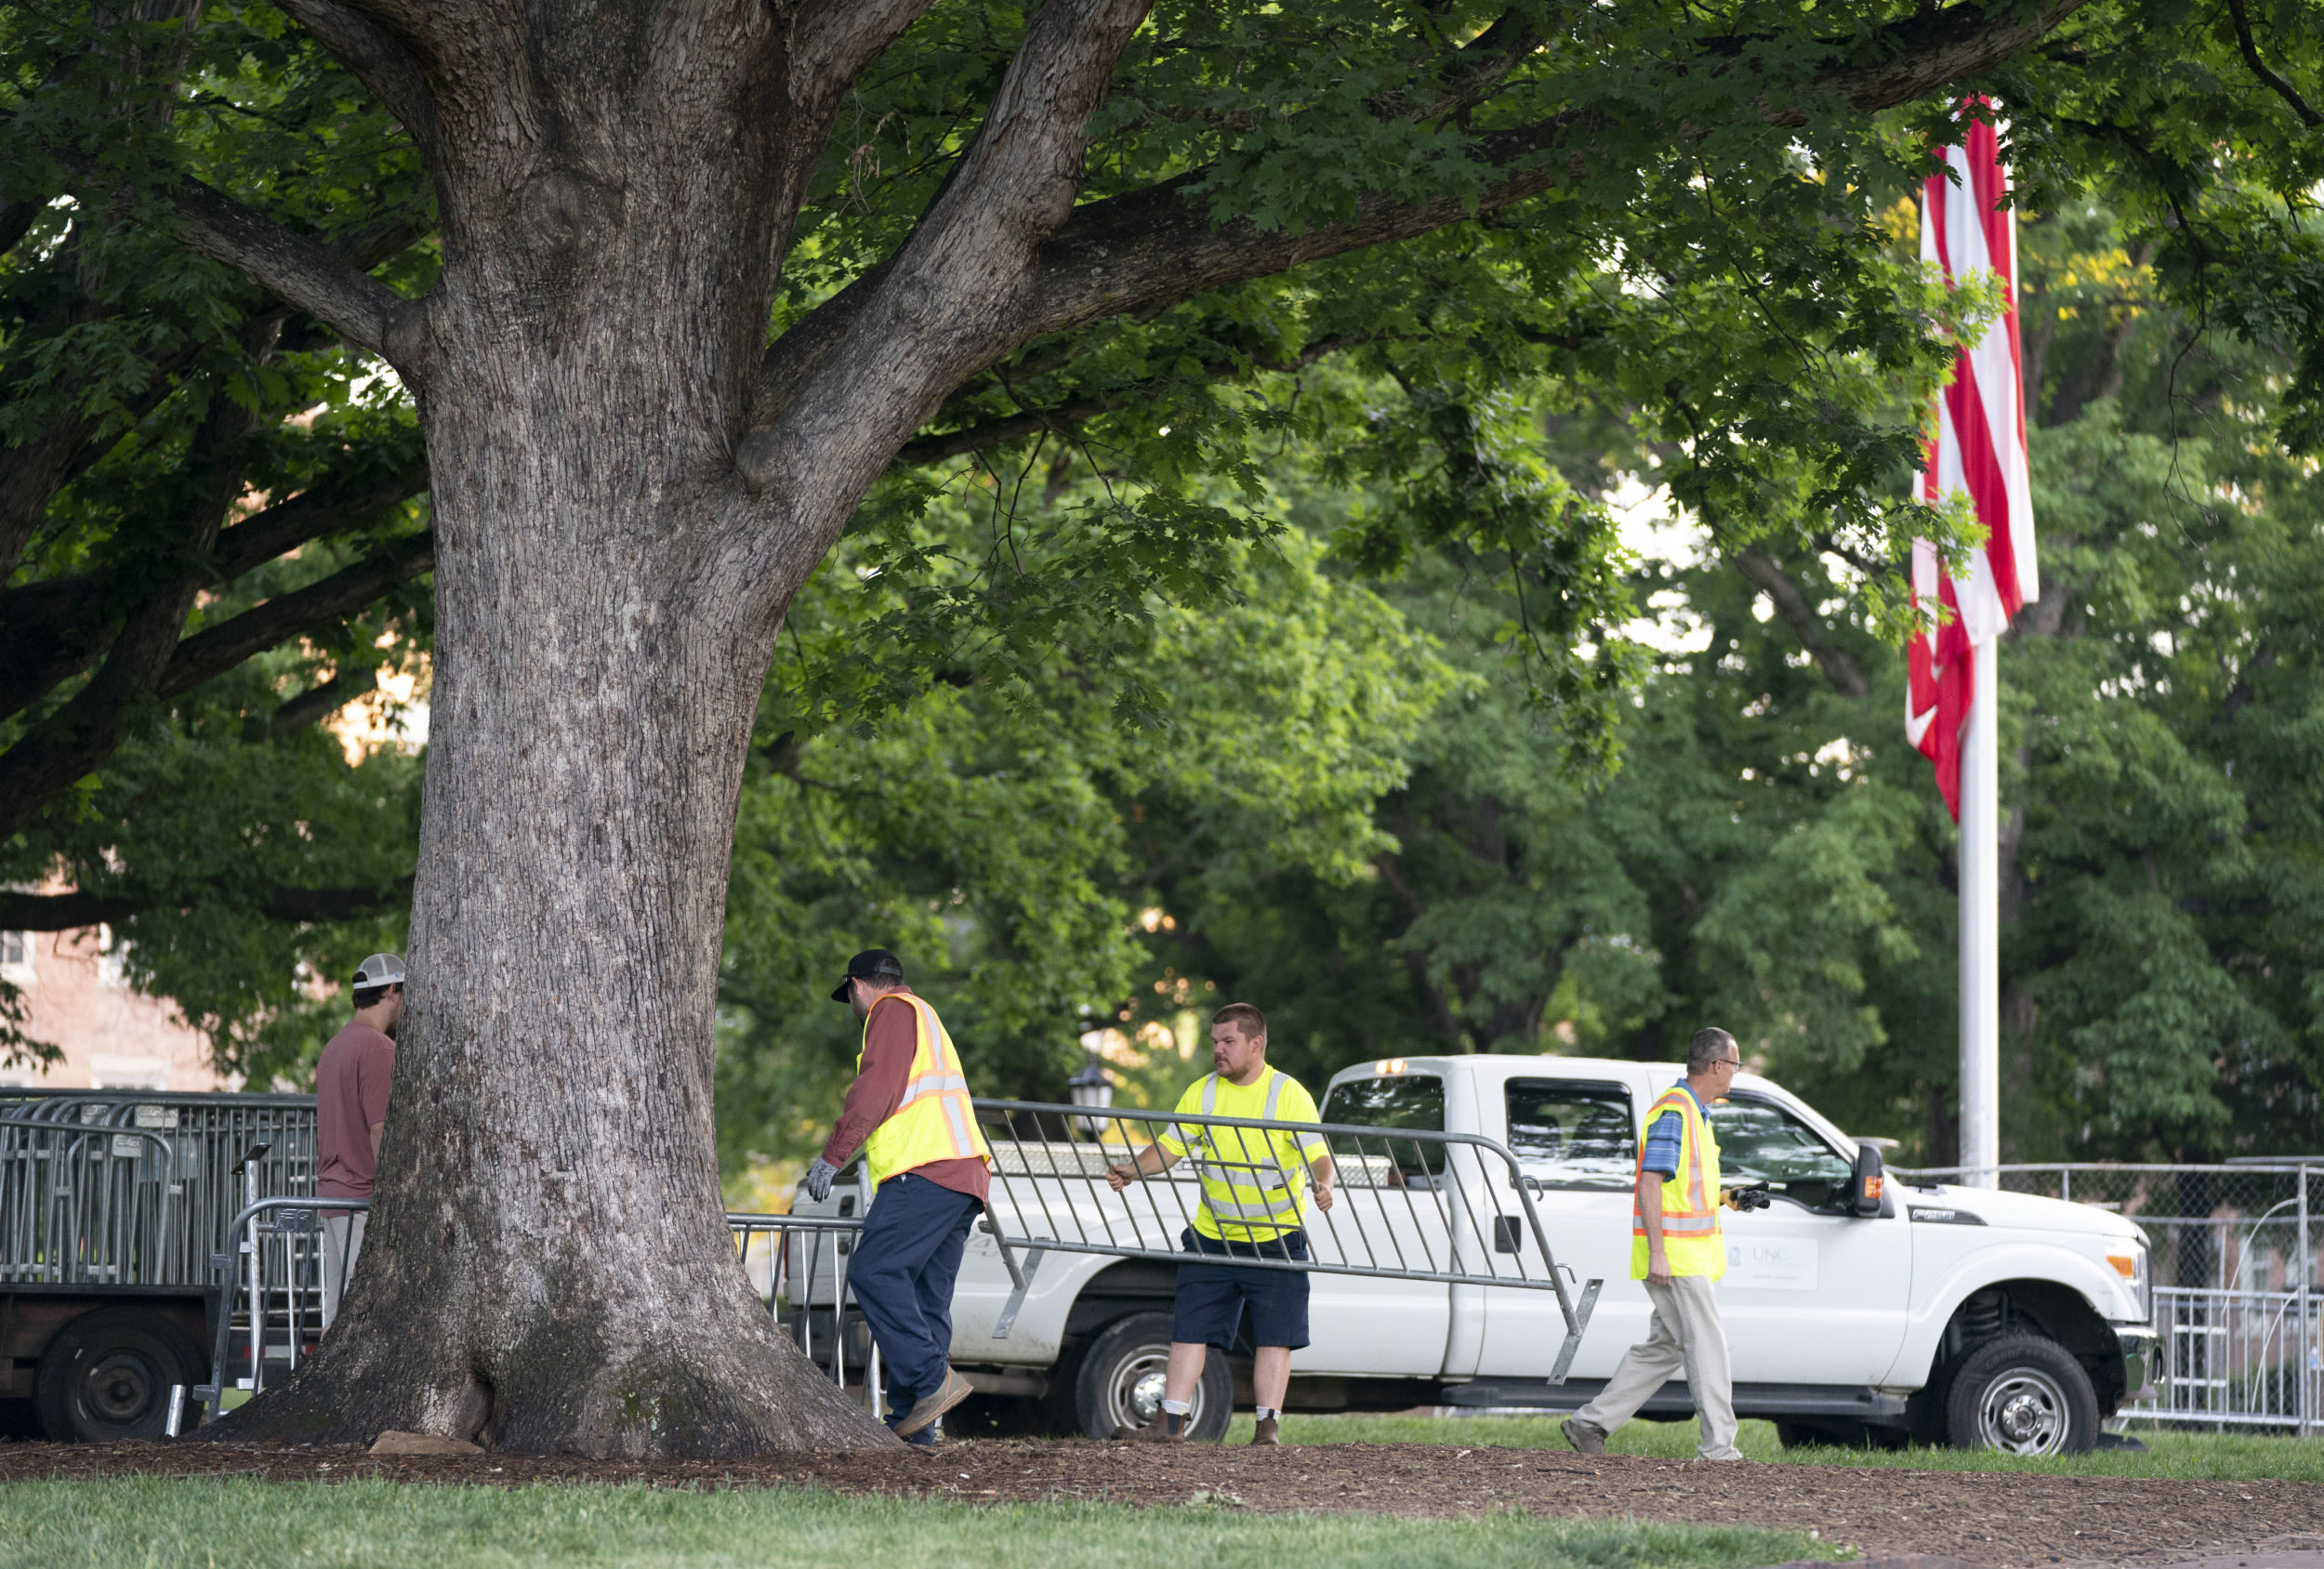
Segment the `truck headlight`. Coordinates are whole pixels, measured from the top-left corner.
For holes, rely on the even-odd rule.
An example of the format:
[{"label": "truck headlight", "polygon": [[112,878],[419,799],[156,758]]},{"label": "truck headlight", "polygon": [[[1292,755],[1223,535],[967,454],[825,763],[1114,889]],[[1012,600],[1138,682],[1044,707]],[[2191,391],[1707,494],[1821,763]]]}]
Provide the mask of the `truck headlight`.
[{"label": "truck headlight", "polygon": [[2152,1312],[2148,1272],[2148,1251],[2143,1244],[2134,1242],[2117,1242],[2109,1245],[2106,1255],[2107,1262],[2125,1281],[2141,1314],[2151,1320]]}]

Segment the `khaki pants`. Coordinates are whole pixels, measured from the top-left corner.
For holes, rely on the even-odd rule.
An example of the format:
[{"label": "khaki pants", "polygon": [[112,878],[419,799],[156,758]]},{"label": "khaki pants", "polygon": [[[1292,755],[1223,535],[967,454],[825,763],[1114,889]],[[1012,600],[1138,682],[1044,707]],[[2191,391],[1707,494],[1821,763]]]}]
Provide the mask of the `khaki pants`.
[{"label": "khaki pants", "polygon": [[1731,1361],[1711,1278],[1701,1276],[1675,1276],[1669,1285],[1644,1283],[1654,1309],[1648,1339],[1629,1349],[1604,1391],[1576,1414],[1575,1419],[1609,1435],[1622,1426],[1674,1375],[1683,1371],[1700,1420],[1699,1454],[1710,1460],[1740,1458],[1735,1444],[1738,1429],[1733,1405]]},{"label": "khaki pants", "polygon": [[367,1219],[367,1211],[336,1211],[324,1209],[323,1250],[320,1263],[323,1284],[322,1324],[326,1330],[337,1316],[346,1279],[350,1278],[363,1244]]}]

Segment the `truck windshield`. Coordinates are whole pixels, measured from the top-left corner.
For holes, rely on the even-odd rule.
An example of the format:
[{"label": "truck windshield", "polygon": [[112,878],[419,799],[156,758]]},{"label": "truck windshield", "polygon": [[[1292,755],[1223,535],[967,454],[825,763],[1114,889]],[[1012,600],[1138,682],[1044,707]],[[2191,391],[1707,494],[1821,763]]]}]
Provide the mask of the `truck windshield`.
[{"label": "truck windshield", "polygon": [[1778,1104],[1747,1093],[1736,1093],[1709,1109],[1720,1148],[1720,1162],[1723,1180],[1765,1180],[1774,1191],[1812,1209],[1837,1209],[1849,1195],[1853,1167],[1804,1123]]},{"label": "truck windshield", "polygon": [[1547,1188],[1626,1191],[1633,1187],[1637,1147],[1629,1090],[1621,1085],[1539,1079],[1511,1079],[1506,1089],[1511,1149],[1519,1161],[1523,1174]]},{"label": "truck windshield", "polygon": [[[1400,1075],[1341,1082],[1330,1090],[1320,1114],[1324,1123],[1440,1132],[1445,1128],[1445,1095],[1442,1078],[1427,1075]],[[1379,1170],[1367,1172],[1373,1183],[1392,1186],[1413,1177],[1440,1175],[1445,1167],[1443,1143],[1400,1140],[1356,1139],[1340,1134],[1331,1140],[1335,1160],[1341,1164],[1344,1180],[1354,1181],[1358,1174],[1348,1164],[1360,1159]]]}]

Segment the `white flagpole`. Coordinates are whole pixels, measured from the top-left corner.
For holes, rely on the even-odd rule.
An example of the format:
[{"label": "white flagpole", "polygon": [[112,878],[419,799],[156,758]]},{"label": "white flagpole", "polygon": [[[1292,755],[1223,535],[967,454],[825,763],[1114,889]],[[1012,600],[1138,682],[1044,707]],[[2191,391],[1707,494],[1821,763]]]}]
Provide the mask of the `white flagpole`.
[{"label": "white flagpole", "polygon": [[1998,1178],[1991,1169],[1999,1164],[1998,753],[1998,639],[1974,646],[1972,705],[1962,739],[1959,825],[1960,1162],[1974,1170],[1963,1178],[1963,1186],[1998,1187]]}]

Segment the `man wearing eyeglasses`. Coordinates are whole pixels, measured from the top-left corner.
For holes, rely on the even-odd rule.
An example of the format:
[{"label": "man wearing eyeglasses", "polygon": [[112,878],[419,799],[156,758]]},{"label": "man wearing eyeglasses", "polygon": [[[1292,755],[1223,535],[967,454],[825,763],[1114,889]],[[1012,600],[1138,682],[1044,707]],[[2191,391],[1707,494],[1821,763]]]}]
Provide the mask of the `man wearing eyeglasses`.
[{"label": "man wearing eyeglasses", "polygon": [[1577,1452],[1603,1455],[1605,1441],[1674,1375],[1683,1371],[1700,1420],[1700,1457],[1711,1460],[1738,1460],[1729,1350],[1712,1286],[1725,1272],[1726,1256],[1718,1210],[1734,1197],[1721,1187],[1719,1150],[1707,1108],[1724,1096],[1741,1064],[1736,1041],[1724,1030],[1706,1027],[1690,1040],[1686,1077],[1650,1106],[1637,1169],[1632,1228],[1632,1278],[1644,1280],[1653,1309],[1648,1339],[1631,1348],[1600,1394],[1563,1424],[1562,1431]]}]

